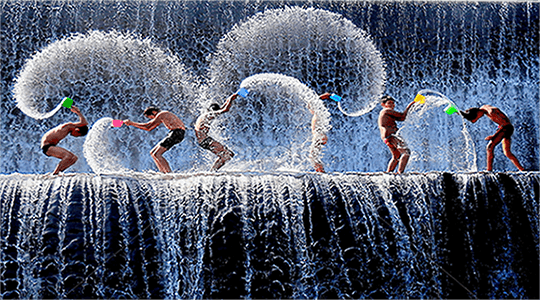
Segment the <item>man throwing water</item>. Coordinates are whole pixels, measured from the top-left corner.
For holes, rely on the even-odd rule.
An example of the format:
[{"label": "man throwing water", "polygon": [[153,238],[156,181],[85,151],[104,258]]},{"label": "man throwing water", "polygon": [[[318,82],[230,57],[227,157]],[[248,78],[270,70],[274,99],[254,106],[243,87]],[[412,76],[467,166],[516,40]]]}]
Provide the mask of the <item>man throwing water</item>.
[{"label": "man throwing water", "polygon": [[398,173],[403,173],[408,162],[410,154],[410,151],[402,137],[396,134],[398,130],[396,121],[404,121],[409,110],[415,102],[413,101],[409,104],[403,113],[395,111],[395,100],[389,96],[384,96],[381,100],[381,104],[383,108],[379,114],[378,123],[382,140],[389,148],[392,154],[392,158],[388,165],[387,172],[393,172],[398,164],[399,163]]},{"label": "man throwing water", "polygon": [[70,134],[75,137],[85,136],[88,132],[88,122],[76,106],[71,106],[71,111],[78,115],[79,119],[79,122],[73,123],[71,122],[60,125],[50,130],[42,137],[41,144],[41,149],[45,155],[55,157],[61,159],[61,160],[54,171],[52,175],[56,175],[73,165],[78,159],[78,157],[69,151],[63,148],[57,146],[58,143]]},{"label": "man throwing water", "polygon": [[496,107],[489,105],[485,105],[479,108],[474,107],[460,112],[464,118],[474,123],[483,116],[486,115],[491,120],[499,125],[498,129],[495,134],[487,137],[484,139],[489,141],[487,148],[487,171],[492,171],[494,158],[494,149],[501,141],[504,155],[508,157],[517,168],[521,171],[525,170],[511,151],[511,137],[514,131],[514,128],[509,119],[501,110]]},{"label": "man throwing water", "polygon": [[156,107],[149,107],[144,111],[144,115],[152,121],[145,123],[138,123],[128,120],[124,120],[123,123],[128,126],[133,126],[143,130],[150,131],[162,124],[170,131],[166,138],[153,148],[150,153],[159,170],[164,173],[170,173],[171,169],[166,159],[162,156],[164,153],[175,145],[179,143],[184,139],[185,131],[185,125],[177,116],[170,112],[166,111],[162,111]]},{"label": "man throwing water", "polygon": [[229,160],[234,156],[234,153],[226,147],[209,136],[208,135],[212,121],[218,116],[230,110],[233,100],[237,98],[238,94],[232,94],[221,107],[216,103],[211,104],[207,112],[203,114],[196,120],[195,131],[199,146],[216,154],[218,158],[215,162],[211,170],[215,171],[219,169]]},{"label": "man throwing water", "polygon": [[[325,172],[323,163],[320,157],[321,155],[323,145],[327,144],[328,138],[324,132],[318,127],[319,117],[316,112],[312,108],[308,103],[308,108],[312,116],[311,124],[312,138],[312,143],[310,148],[310,152],[309,156],[311,160],[316,171],[323,173]],[[330,99],[331,93],[325,93],[319,96],[320,100],[325,100]]]}]

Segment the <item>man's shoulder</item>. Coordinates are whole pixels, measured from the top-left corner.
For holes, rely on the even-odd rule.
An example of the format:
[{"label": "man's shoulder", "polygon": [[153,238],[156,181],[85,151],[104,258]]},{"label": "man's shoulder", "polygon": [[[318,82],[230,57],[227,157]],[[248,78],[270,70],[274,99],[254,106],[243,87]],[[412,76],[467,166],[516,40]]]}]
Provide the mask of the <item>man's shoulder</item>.
[{"label": "man's shoulder", "polygon": [[161,111],[160,114],[157,115],[163,114],[162,115],[162,116],[167,117],[173,117],[177,118],[179,117],[175,114],[169,111]]},{"label": "man's shoulder", "polygon": [[62,124],[57,127],[58,128],[63,129],[67,129],[71,128],[76,127],[76,124],[73,122],[69,122]]},{"label": "man's shoulder", "polygon": [[380,112],[381,117],[383,115],[390,114],[396,111],[392,110],[394,109],[388,108],[383,108]]}]

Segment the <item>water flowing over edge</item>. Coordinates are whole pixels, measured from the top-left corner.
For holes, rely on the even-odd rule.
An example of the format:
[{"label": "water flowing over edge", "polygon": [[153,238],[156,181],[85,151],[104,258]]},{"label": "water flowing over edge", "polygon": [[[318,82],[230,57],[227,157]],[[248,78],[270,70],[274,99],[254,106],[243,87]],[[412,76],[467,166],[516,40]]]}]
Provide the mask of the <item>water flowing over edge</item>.
[{"label": "water flowing over edge", "polygon": [[262,298],[538,298],[538,199],[540,195],[540,176],[539,172],[517,173],[433,173],[396,175],[373,173],[316,174],[312,173],[230,173],[219,174],[144,174],[118,175],[72,174],[60,177],[14,174],[0,177],[0,195],[3,262],[0,266],[5,297],[30,298]]}]

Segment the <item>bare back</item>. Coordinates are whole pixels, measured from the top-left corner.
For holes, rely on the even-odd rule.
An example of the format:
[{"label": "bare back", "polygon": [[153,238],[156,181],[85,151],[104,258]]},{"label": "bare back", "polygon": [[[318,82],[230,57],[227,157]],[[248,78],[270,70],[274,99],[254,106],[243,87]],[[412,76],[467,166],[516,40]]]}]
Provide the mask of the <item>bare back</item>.
[{"label": "bare back", "polygon": [[43,136],[41,142],[41,147],[45,146],[46,145],[56,145],[68,135],[69,135],[74,128],[77,126],[73,123],[66,123],[64,124],[58,125],[58,126],[50,130],[46,133]]},{"label": "bare back", "polygon": [[156,118],[157,122],[162,122],[165,127],[170,130],[181,129],[185,130],[185,126],[183,122],[175,115],[173,113],[166,111],[162,111],[156,115]]},{"label": "bare back", "polygon": [[489,105],[485,105],[480,108],[484,112],[487,117],[497,124],[502,127],[503,126],[511,124],[510,120],[509,119],[501,110],[496,107]]}]

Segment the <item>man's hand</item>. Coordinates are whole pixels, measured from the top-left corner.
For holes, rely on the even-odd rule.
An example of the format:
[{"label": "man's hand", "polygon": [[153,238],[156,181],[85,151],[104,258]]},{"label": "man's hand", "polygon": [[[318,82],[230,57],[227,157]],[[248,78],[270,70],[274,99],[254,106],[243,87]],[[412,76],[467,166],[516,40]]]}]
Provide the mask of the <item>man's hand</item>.
[{"label": "man's hand", "polygon": [[71,111],[77,114],[80,114],[81,113],[79,109],[80,108],[75,107],[77,106],[72,105],[71,107]]},{"label": "man's hand", "polygon": [[493,139],[494,136],[492,135],[487,137],[486,136],[485,140],[489,140]]},{"label": "man's hand", "polygon": [[325,100],[329,99],[329,98],[331,94],[327,92],[328,93],[325,93],[319,96],[320,99]]},{"label": "man's hand", "polygon": [[124,125],[131,126],[129,125],[133,125],[133,122],[128,119],[124,120],[123,121]]}]

